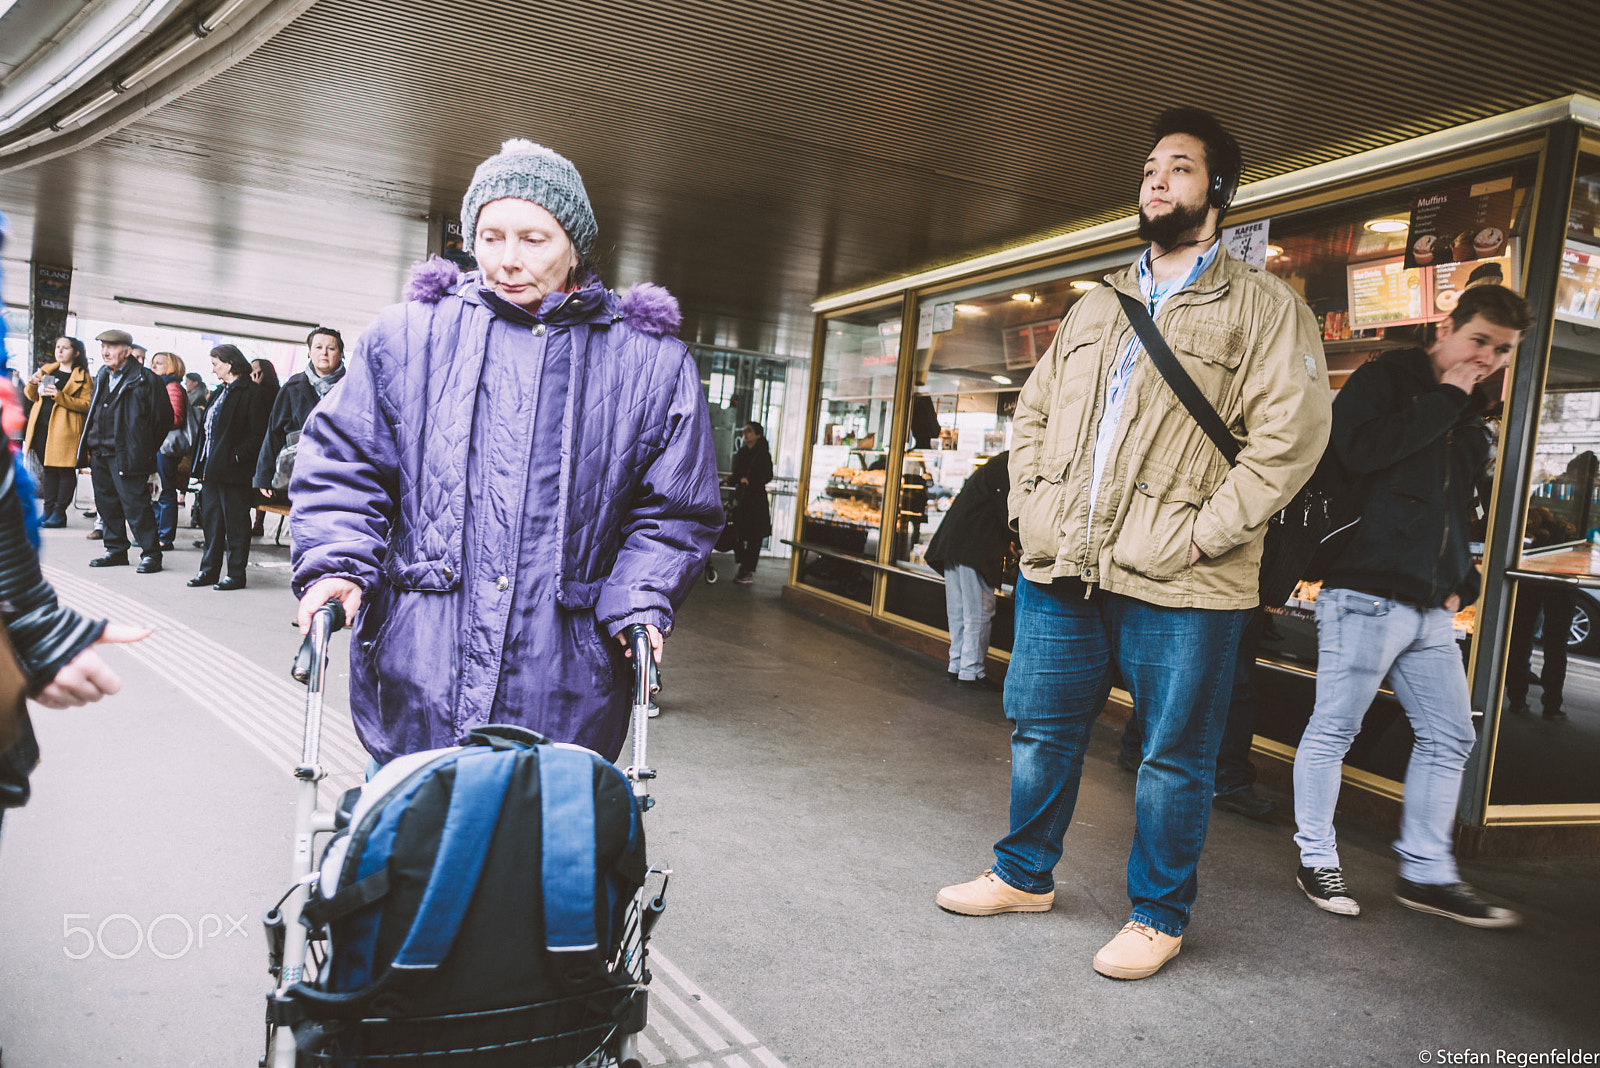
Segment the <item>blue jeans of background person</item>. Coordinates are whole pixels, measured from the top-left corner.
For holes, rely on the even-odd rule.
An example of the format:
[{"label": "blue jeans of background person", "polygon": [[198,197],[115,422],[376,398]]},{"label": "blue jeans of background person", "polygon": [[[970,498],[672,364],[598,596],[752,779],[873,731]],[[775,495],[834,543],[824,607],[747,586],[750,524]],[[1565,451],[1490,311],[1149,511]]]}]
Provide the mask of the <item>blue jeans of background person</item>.
[{"label": "blue jeans of background person", "polygon": [[178,507],[177,498],[180,479],[178,470],[182,457],[158,452],[157,465],[160,484],[160,491],[155,508],[155,516],[159,540],[163,543],[172,543],[176,536]]},{"label": "blue jeans of background person", "polygon": [[1126,875],[1133,919],[1173,936],[1183,934],[1197,890],[1196,868],[1207,830],[1213,792],[1216,756],[1232,684],[1237,643],[1250,611],[1165,608],[1096,589],[1086,600],[1082,583],[1070,580],[1042,586],[1020,578],[1017,584],[1015,638],[1005,689],[1006,716],[1013,722],[1010,832],[996,846],[995,874],[1014,887],[1034,894],[1049,891],[1076,803],[1085,748],[1110,689],[1113,662],[1121,671],[1144,729],[1142,759],[1135,790],[1136,827]]},{"label": "blue jeans of background person", "polygon": [[973,680],[985,677],[985,665],[995,607],[995,592],[975,569],[961,565],[950,565],[944,573],[950,642],[949,671],[963,680]]},{"label": "blue jeans of background person", "polygon": [[1452,834],[1464,767],[1475,741],[1467,684],[1449,610],[1429,609],[1348,589],[1324,589],[1317,598],[1318,660],[1315,709],[1298,746],[1294,769],[1296,836],[1304,866],[1340,867],[1332,821],[1341,781],[1341,765],[1386,674],[1411,722],[1415,739],[1405,778],[1400,838],[1395,842],[1401,878],[1424,884],[1453,883],[1460,880],[1452,851]]}]

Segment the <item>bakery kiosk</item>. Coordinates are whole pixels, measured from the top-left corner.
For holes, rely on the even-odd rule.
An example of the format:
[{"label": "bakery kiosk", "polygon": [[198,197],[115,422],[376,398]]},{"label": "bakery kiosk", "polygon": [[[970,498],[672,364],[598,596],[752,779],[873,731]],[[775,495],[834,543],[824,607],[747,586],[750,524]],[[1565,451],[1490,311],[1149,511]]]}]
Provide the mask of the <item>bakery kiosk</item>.
[{"label": "bakery kiosk", "polygon": [[[1528,297],[1538,317],[1503,376],[1488,385],[1499,394],[1496,458],[1474,539],[1484,578],[1484,595],[1455,618],[1481,736],[1460,802],[1461,847],[1465,854],[1600,851],[1600,406],[1600,101],[1574,96],[1243,186],[1224,228],[1230,248],[1286,281],[1305,297],[1321,325],[1332,386],[1337,389],[1356,366],[1384,349],[1426,343],[1474,274],[1496,273]],[[818,301],[802,487],[785,598],[943,657],[947,648],[943,590],[922,555],[956,492],[976,468],[1009,446],[1017,392],[1076,299],[1138,254],[1134,218],[1128,218]],[[1282,785],[1312,706],[1316,672],[1315,585],[1307,583],[1270,616],[1258,662],[1257,764]],[[1390,693],[1381,693],[1345,766],[1346,798],[1392,816],[1412,743],[1409,722]],[[990,654],[999,669],[1009,656],[1012,630],[1010,577],[1000,592]],[[1565,680],[1551,678],[1564,650]]]}]

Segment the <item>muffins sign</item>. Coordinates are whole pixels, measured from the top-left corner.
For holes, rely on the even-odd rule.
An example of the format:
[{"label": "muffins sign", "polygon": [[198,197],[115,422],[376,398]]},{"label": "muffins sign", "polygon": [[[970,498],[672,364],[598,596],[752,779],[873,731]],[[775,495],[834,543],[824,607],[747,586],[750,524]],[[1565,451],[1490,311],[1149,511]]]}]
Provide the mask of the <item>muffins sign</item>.
[{"label": "muffins sign", "polygon": [[1497,179],[1425,194],[1414,200],[1405,263],[1408,268],[1493,258],[1504,254],[1515,198],[1513,176],[1507,175]]}]

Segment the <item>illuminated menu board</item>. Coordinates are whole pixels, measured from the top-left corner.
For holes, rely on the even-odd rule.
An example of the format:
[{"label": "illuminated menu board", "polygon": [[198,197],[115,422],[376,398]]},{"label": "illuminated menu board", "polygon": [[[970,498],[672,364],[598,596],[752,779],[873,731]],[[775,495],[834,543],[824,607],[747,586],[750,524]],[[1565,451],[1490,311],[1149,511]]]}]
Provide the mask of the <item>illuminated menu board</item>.
[{"label": "illuminated menu board", "polygon": [[1351,329],[1358,330],[1423,322],[1427,321],[1431,291],[1429,273],[1421,268],[1406,268],[1403,258],[1397,257],[1393,259],[1353,265],[1347,267],[1350,322]]},{"label": "illuminated menu board", "polygon": [[1584,324],[1595,322],[1600,316],[1600,255],[1578,251],[1569,247],[1563,251],[1562,266],[1557,290],[1555,314],[1557,319]]},{"label": "illuminated menu board", "polygon": [[1446,315],[1453,311],[1473,274],[1489,267],[1498,267],[1500,273],[1497,280],[1492,275],[1489,281],[1518,290],[1514,255],[1456,264],[1439,264],[1431,268],[1432,305],[1437,316]]}]

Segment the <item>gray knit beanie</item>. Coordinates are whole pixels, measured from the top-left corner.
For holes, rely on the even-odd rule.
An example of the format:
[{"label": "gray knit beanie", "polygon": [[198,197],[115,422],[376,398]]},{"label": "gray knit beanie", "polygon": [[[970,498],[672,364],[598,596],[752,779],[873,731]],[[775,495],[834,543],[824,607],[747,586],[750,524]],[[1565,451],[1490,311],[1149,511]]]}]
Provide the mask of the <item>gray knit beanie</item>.
[{"label": "gray knit beanie", "polygon": [[516,198],[530,201],[543,207],[559,222],[580,255],[587,256],[592,250],[598,229],[581,177],[570,161],[553,150],[525,139],[517,138],[503,142],[501,152],[479,163],[462,203],[461,219],[462,231],[469,251],[474,240],[479,213],[485,204],[501,198]]}]

